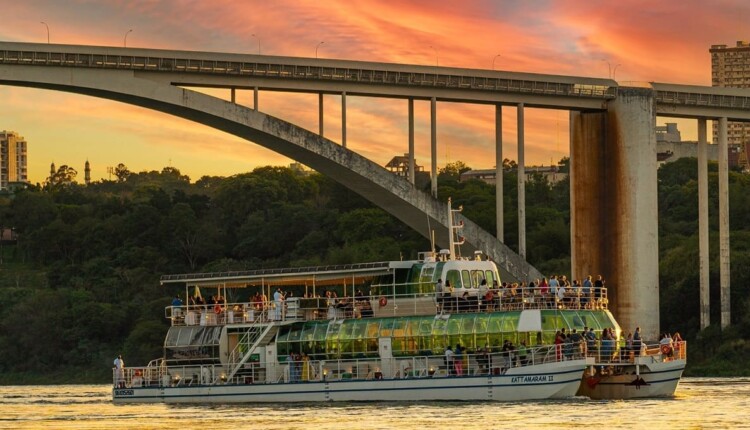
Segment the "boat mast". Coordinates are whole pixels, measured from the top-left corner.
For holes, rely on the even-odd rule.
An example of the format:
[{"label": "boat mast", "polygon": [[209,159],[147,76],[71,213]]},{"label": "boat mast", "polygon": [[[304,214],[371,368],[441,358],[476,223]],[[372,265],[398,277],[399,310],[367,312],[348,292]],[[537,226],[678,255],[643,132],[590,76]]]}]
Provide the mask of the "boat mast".
[{"label": "boat mast", "polygon": [[464,238],[459,234],[459,230],[463,228],[464,225],[462,221],[455,223],[454,212],[459,213],[463,210],[463,206],[459,206],[459,208],[455,210],[452,209],[452,201],[450,197],[448,199],[448,214],[449,236],[449,251],[448,260],[454,260],[458,259],[458,255],[456,248],[464,243]]},{"label": "boat mast", "polygon": [[453,260],[455,255],[454,225],[453,218],[452,201],[450,197],[448,199],[448,215],[449,237],[449,251],[448,260]]}]

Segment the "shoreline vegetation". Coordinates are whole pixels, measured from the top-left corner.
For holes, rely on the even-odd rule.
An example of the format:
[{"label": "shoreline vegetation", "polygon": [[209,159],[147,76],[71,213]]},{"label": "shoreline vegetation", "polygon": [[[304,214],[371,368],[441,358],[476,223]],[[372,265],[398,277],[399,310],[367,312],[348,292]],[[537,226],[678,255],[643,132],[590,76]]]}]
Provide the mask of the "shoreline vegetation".
[{"label": "shoreline vegetation", "polygon": [[[351,263],[416,258],[417,252],[429,249],[429,242],[394,218],[344,187],[317,173],[278,167],[263,167],[231,177],[203,177],[194,182],[171,166],[159,171],[132,173],[121,163],[115,170],[115,179],[83,185],[76,182],[77,171],[63,165],[43,184],[0,195],[0,229],[13,229],[16,237],[0,244],[0,385],[109,383],[113,359],[121,352],[127,365],[140,366],[159,356],[168,324],[163,309],[179,291],[158,286],[161,274]],[[684,376],[750,376],[750,272],[743,263],[750,260],[750,174],[730,172],[730,197],[732,326],[719,329],[719,289],[717,165],[709,164],[711,327],[699,331],[697,160],[682,159],[659,168],[659,223],[661,331],[681,333],[688,342],[688,365]],[[526,184],[528,260],[544,273],[570,275],[569,180],[551,183],[537,173]],[[460,182],[458,175],[470,167],[457,161],[440,169],[438,195],[465,207],[464,214],[491,233],[495,232],[495,186],[476,180]],[[505,159],[505,242],[513,249],[517,243],[515,162]],[[429,178],[417,177],[417,186],[429,190]],[[560,171],[567,172],[567,159],[562,159]]]}]

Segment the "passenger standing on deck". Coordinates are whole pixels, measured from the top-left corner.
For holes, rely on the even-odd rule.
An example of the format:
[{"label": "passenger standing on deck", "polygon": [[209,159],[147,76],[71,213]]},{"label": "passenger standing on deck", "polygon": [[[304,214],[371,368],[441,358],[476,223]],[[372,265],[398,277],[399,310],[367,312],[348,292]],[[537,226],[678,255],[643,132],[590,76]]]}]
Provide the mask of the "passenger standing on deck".
[{"label": "passenger standing on deck", "polygon": [[548,302],[548,308],[558,308],[554,304],[557,297],[559,287],[559,283],[556,275],[552,275],[549,281],[549,290],[550,296]]},{"label": "passenger standing on deck", "polygon": [[453,375],[454,371],[454,353],[451,347],[452,346],[447,346],[445,351],[445,355],[444,359],[447,373],[448,376]]},{"label": "passenger standing on deck", "polygon": [[449,280],[446,280],[443,291],[443,306],[448,308],[448,311],[451,311],[455,309],[457,304],[452,296],[453,288]]},{"label": "passenger standing on deck", "polygon": [[454,357],[454,361],[455,373],[458,377],[463,375],[463,351],[460,345],[461,344],[457,344],[455,350]]},{"label": "passenger standing on deck", "polygon": [[561,362],[562,356],[562,345],[564,341],[564,336],[561,331],[558,330],[555,335],[555,340],[554,340],[556,355],[557,360]]},{"label": "passenger standing on deck", "polygon": [[274,320],[278,321],[281,320],[281,314],[284,297],[282,292],[279,287],[274,294]]},{"label": "passenger standing on deck", "polygon": [[594,308],[593,304],[591,304],[591,297],[593,285],[592,282],[592,276],[590,275],[584,280],[583,284],[581,302],[581,308],[584,309]]},{"label": "passenger standing on deck", "polygon": [[641,354],[641,348],[642,342],[640,330],[640,327],[637,327],[633,335],[633,347],[635,354],[635,356],[640,356]]},{"label": "passenger standing on deck", "polygon": [[114,363],[116,382],[116,388],[125,388],[124,366],[125,366],[123,358],[122,360],[122,355],[118,355],[118,357],[114,361],[113,365]]},{"label": "passenger standing on deck", "polygon": [[603,279],[602,275],[598,275],[597,279],[594,283],[594,295],[597,308],[603,306],[603,294],[605,281]]},{"label": "passenger standing on deck", "polygon": [[177,294],[172,301],[171,303],[172,309],[171,308],[172,316],[175,317],[181,317],[182,315],[182,310],[183,302]]},{"label": "passenger standing on deck", "polygon": [[520,362],[520,366],[525,366],[528,364],[526,340],[521,340],[518,350],[518,357]]}]

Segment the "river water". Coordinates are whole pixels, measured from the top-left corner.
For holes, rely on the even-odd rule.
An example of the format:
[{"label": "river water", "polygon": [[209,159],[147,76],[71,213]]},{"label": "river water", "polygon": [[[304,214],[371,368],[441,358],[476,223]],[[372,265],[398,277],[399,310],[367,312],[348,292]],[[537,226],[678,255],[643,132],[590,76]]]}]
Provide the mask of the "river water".
[{"label": "river water", "polygon": [[578,398],[562,401],[543,401],[504,403],[477,403],[443,402],[400,404],[394,403],[356,403],[269,405],[169,405],[160,404],[112,405],[109,385],[17,386],[0,386],[0,429],[174,429],[178,428],[227,429],[387,429],[452,430],[500,428],[528,429],[573,428],[583,427],[621,429],[750,428],[750,378],[683,378],[674,398],[621,401],[592,401],[586,398]]}]

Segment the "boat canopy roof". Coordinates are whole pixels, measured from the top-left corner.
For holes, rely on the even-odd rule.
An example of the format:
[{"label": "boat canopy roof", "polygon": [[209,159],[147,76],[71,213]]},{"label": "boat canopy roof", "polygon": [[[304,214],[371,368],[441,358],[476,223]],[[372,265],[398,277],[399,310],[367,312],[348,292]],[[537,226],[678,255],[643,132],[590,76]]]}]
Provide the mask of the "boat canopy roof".
[{"label": "boat canopy roof", "polygon": [[386,275],[392,275],[395,269],[407,269],[413,266],[418,261],[395,261],[391,262],[379,262],[293,268],[267,269],[254,270],[163,275],[160,280],[161,285],[174,284],[182,284],[189,286],[224,288],[243,288],[251,286],[268,284],[279,285],[291,284],[291,285],[309,282],[319,285],[335,284],[343,280],[359,282],[365,279]]}]

